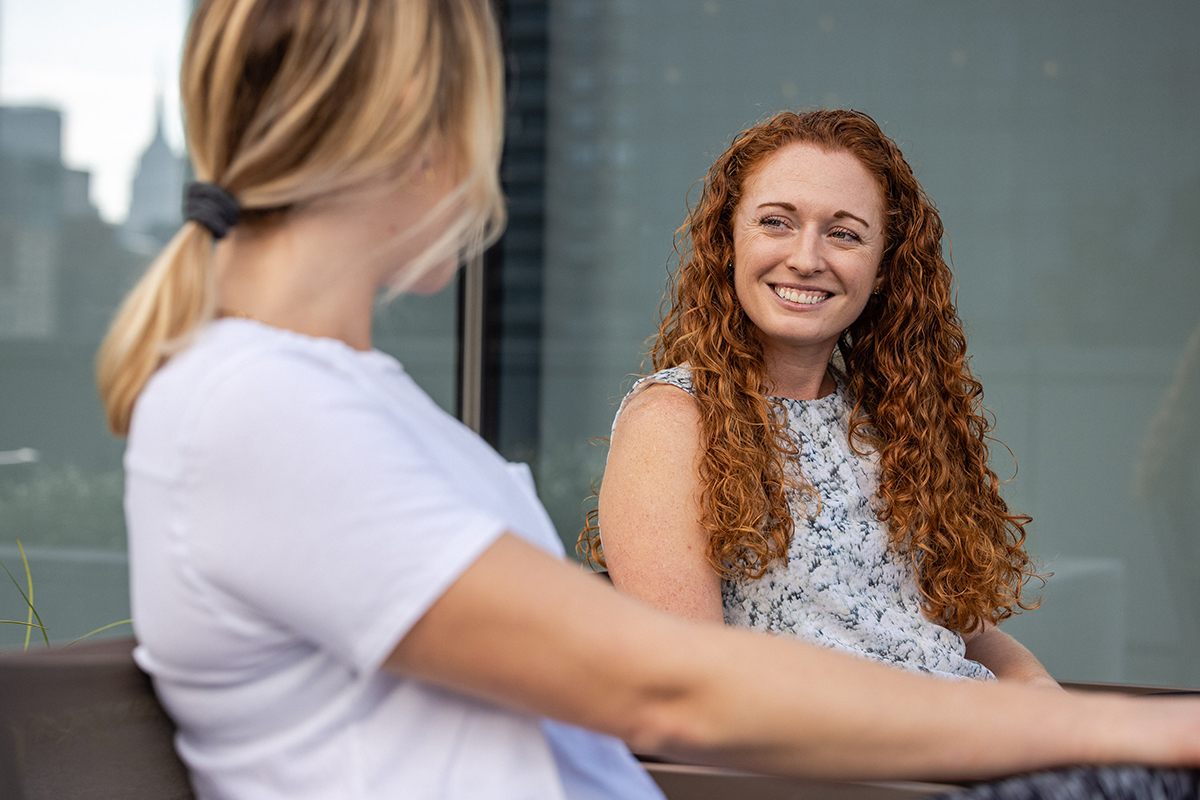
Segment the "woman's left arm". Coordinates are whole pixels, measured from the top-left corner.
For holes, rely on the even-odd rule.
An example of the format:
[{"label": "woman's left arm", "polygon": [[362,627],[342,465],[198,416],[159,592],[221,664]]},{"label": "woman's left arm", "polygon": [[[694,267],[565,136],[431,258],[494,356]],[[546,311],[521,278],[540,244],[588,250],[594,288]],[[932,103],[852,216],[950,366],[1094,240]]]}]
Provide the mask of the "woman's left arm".
[{"label": "woman's left arm", "polygon": [[991,623],[985,623],[982,629],[963,636],[966,643],[966,657],[987,666],[1001,681],[1018,682],[1033,686],[1062,689],[1033,654],[1015,639]]}]

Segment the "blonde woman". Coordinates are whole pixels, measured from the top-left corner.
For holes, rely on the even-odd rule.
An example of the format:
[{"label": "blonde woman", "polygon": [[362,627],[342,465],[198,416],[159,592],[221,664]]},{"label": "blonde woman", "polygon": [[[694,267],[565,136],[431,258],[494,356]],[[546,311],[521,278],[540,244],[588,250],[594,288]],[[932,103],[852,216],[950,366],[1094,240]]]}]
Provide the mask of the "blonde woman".
[{"label": "blonde woman", "polygon": [[111,425],[127,438],[127,501],[138,658],[178,726],[177,742],[200,798],[655,798],[659,792],[617,738],[649,751],[786,774],[873,777],[985,776],[1078,761],[1200,764],[1200,705],[1050,696],[1013,687],[944,685],[796,643],[679,620],[631,600],[567,564],[527,475],[433,405],[391,358],[371,348],[370,315],[379,290],[433,292],[449,281],[460,253],[474,258],[498,233],[504,217],[497,180],[502,114],[500,53],[487,0],[209,0],[197,8],[188,40],[182,77],[189,149],[199,183],[188,190],[188,221],[128,298],[99,354],[99,382]]}]

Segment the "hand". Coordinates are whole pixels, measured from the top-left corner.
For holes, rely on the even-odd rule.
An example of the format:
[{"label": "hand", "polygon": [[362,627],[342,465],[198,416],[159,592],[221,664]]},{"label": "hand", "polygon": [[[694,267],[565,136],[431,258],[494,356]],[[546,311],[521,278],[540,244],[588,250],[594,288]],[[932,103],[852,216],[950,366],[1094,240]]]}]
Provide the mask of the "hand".
[{"label": "hand", "polygon": [[1032,653],[1013,638],[992,624],[986,622],[983,628],[965,637],[967,657],[988,667],[1000,681],[1020,683],[1029,687],[1062,690],[1060,686]]}]

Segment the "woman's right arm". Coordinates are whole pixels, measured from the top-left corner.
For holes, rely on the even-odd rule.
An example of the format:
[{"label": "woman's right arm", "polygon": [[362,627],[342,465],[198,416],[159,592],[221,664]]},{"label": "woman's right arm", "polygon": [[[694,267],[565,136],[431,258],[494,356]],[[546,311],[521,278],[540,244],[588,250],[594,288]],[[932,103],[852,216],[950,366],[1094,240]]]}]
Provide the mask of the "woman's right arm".
[{"label": "woman's right arm", "polygon": [[700,414],[692,396],[675,386],[660,384],[648,387],[626,404],[615,425],[599,500],[599,514],[605,559],[614,584],[626,593],[664,611],[698,621],[723,622],[720,579],[708,561],[708,533],[701,525],[701,490],[698,477],[700,453]]},{"label": "woman's right arm", "polygon": [[385,668],[534,715],[547,716],[621,737],[640,751],[765,772],[813,777],[945,779],[990,777],[1033,769],[1081,763],[1138,763],[1200,766],[1200,701],[1057,694],[1012,685],[941,681],[846,656],[794,640],[688,621],[650,608],[511,535],[504,535],[462,574],[397,645]]}]

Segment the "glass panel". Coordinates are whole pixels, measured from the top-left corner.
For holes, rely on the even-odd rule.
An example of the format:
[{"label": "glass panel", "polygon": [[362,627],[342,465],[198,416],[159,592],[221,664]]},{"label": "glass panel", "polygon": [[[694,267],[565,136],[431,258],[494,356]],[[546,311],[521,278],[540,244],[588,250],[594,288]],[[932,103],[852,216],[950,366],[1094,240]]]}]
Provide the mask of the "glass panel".
[{"label": "glass panel", "polygon": [[544,0],[506,0],[503,5],[509,73],[508,82],[506,132],[502,176],[508,209],[508,224],[502,241],[490,252],[486,265],[488,302],[485,311],[485,347],[483,436],[510,460],[529,462],[535,469],[539,458],[541,378],[545,205],[546,97],[548,30],[548,3]]},{"label": "glass panel", "polygon": [[377,307],[373,334],[375,347],[397,358],[411,377],[442,408],[451,414],[456,414],[457,392],[457,285],[462,271],[451,285],[432,296],[405,295],[389,302],[383,302]]},{"label": "glass panel", "polygon": [[[52,640],[67,640],[129,616],[122,509],[121,441],[108,434],[94,386],[92,363],[96,347],[118,302],[177,222],[183,170],[175,98],[156,103],[156,90],[177,63],[186,9],[184,3],[136,4],[115,1],[40,3],[29,0],[6,0],[0,24],[0,560],[24,589],[28,588],[17,541],[25,545],[33,586],[33,600]],[[0,619],[27,620],[23,598],[6,576],[0,575]],[[14,645],[26,640],[21,626],[0,624],[0,645]],[[109,634],[129,634],[128,625],[110,629]]]},{"label": "glass panel", "polygon": [[[1015,452],[1021,475],[1005,488],[1012,506],[1032,513],[1029,548],[1054,575],[1043,607],[1007,624],[1061,678],[1200,685],[1200,335],[1200,74],[1196,71],[1200,5],[1154,0],[1146,4],[1025,1],[1001,4],[868,0],[850,7],[798,0],[630,2],[555,0],[551,5],[539,486],[565,539],[573,541],[590,483],[603,471],[604,451],[587,440],[608,434],[616,404],[639,367],[646,337],[653,333],[667,268],[673,265],[672,234],[685,217],[685,194],[737,131],[776,110],[817,106],[850,107],[870,112],[900,145],[941,212],[949,234],[975,369],[999,423],[995,434]],[[993,465],[1003,479],[1015,469],[1007,451],[997,445]]]},{"label": "glass panel", "polygon": [[[35,604],[52,640],[67,640],[129,616],[122,496],[121,442],[107,432],[94,385],[92,358],[119,300],[178,225],[185,165],[174,80],[190,1],[144,2],[129,0],[5,0],[0,28],[0,560],[24,590],[27,586],[17,542],[24,544],[31,570]],[[377,317],[377,346],[399,357],[416,380],[445,408],[454,412],[456,296],[451,288],[432,298],[405,298],[382,307]],[[25,621],[26,609],[20,592],[0,574],[0,619]],[[21,645],[26,637],[21,626],[0,623],[0,646]],[[129,626],[118,626],[107,635],[128,635]]]}]

